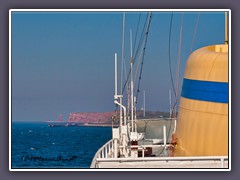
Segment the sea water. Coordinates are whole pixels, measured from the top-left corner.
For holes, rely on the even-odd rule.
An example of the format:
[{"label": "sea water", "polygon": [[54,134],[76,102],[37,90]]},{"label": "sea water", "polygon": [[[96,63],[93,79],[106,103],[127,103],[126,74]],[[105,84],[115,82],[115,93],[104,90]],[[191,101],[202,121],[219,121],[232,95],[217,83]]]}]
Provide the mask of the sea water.
[{"label": "sea water", "polygon": [[99,148],[109,140],[110,140],[112,135],[111,131],[111,127],[91,127],[89,126],[49,127],[47,123],[27,123],[13,122],[11,129],[11,163],[12,169],[28,169],[37,168],[41,169],[50,168],[54,168],[58,169],[63,168],[68,168],[72,169],[79,168],[89,168],[92,160],[95,154]]}]

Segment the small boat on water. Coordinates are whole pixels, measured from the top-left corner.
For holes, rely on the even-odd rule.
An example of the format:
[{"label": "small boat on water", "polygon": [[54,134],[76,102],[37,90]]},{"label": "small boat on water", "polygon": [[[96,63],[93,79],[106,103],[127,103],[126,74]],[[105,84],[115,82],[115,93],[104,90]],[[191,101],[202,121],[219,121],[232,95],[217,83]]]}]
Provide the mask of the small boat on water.
[{"label": "small boat on water", "polygon": [[51,123],[47,125],[50,127],[64,127],[65,125],[65,123]]},{"label": "small boat on water", "polygon": [[66,123],[65,126],[70,127],[79,126],[77,123]]},{"label": "small boat on water", "polygon": [[[228,134],[228,108],[229,102],[228,79],[228,35],[226,35],[225,44],[219,44],[200,48],[193,52],[188,59],[184,77],[178,113],[173,113],[169,118],[141,119],[137,119],[134,113],[134,108],[133,84],[132,77],[130,81],[130,93],[129,97],[131,106],[130,108],[131,114],[127,113],[129,107],[122,104],[123,93],[118,94],[117,85],[117,56],[115,53],[115,88],[114,103],[120,108],[119,123],[119,127],[112,127],[112,139],[100,148],[96,153],[92,161],[90,168],[199,168],[218,168],[229,169]],[[147,36],[152,14],[149,13],[145,34]],[[129,70],[131,75],[132,69]],[[131,56],[131,63],[133,62]]]},{"label": "small boat on water", "polygon": [[61,113],[58,118],[58,120],[54,121],[48,121],[48,126],[51,127],[61,127],[65,126],[65,122],[63,122],[62,115]]},{"label": "small boat on water", "polygon": [[62,125],[50,124],[47,126],[52,127],[62,127]]}]

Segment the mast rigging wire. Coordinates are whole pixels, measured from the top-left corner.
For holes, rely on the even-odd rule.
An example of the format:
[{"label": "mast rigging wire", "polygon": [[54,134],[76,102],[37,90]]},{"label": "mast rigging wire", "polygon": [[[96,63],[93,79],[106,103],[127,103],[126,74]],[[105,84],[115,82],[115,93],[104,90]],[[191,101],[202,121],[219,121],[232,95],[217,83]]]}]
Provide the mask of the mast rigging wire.
[{"label": "mast rigging wire", "polygon": [[168,45],[169,45],[168,51],[169,49],[168,53],[169,67],[171,82],[175,98],[176,98],[176,92],[173,80],[173,78],[171,64],[171,38],[172,24],[173,17],[173,13],[172,11],[170,20],[169,35],[169,41]]},{"label": "mast rigging wire", "polygon": [[[142,44],[144,32],[144,29],[146,29],[146,25],[147,21],[148,18],[146,18],[145,24],[143,30],[140,40],[138,47],[136,51],[135,55],[133,55],[133,65],[134,67],[135,59],[137,58],[135,58],[137,55],[141,44]],[[131,72],[131,68],[128,73],[127,80],[127,82],[126,80],[121,93],[123,94],[123,92],[125,89],[130,77]]]},{"label": "mast rigging wire", "polygon": [[200,13],[198,13],[198,16],[196,22],[193,36],[191,45],[189,53],[189,56],[192,52],[192,51],[194,44],[197,30],[200,16]]},{"label": "mast rigging wire", "polygon": [[143,68],[143,64],[145,55],[146,45],[147,43],[149,30],[152,17],[152,13],[149,14],[147,29],[146,27],[145,38],[145,40],[143,50],[141,62],[141,66],[139,78],[137,91],[136,98],[136,102],[137,104],[138,95],[140,91],[139,87],[140,89],[141,79]]},{"label": "mast rigging wire", "polygon": [[[179,48],[178,52],[179,50],[178,54],[179,52],[178,59],[178,71],[177,71],[178,73],[176,75],[176,88],[177,88],[175,92],[175,102],[173,106],[172,111],[174,111],[176,106],[178,102],[178,85],[179,87],[178,83],[180,74],[180,69],[179,71],[180,65],[180,53],[182,41],[182,34],[181,30],[182,32],[183,20],[183,16],[182,14],[181,23],[180,37],[179,44]],[[195,39],[197,31],[200,15],[200,13],[199,13],[197,18],[194,30],[194,32],[192,40],[190,49],[189,54],[190,55],[193,49]]]},{"label": "mast rigging wire", "polygon": [[143,42],[144,34],[147,24],[148,16],[146,16],[145,22],[143,27],[140,39],[138,45],[137,49],[133,57],[135,62],[135,60],[136,60],[139,53],[139,50]]},{"label": "mast rigging wire", "polygon": [[138,47],[138,51],[136,53],[135,61],[139,55],[139,60],[136,68],[134,78],[134,82],[136,82],[136,78],[138,73],[138,69],[141,61],[140,57],[141,59],[143,52],[142,50],[139,54],[138,52],[140,47],[144,47],[143,41],[143,37],[147,37],[142,35],[144,35],[144,31],[146,35],[145,29],[148,28],[145,26],[147,26],[146,22],[147,24],[148,17],[148,15],[145,22],[145,25],[143,29],[141,39],[141,43],[139,43]]},{"label": "mast rigging wire", "polygon": [[[133,58],[133,64],[134,66],[135,58],[134,58],[138,53],[140,45],[141,44],[143,40],[144,30],[146,26],[147,20],[148,19],[147,16],[145,22],[144,26],[140,40],[137,50],[135,54],[132,58]],[[123,88],[121,88],[121,92],[119,93],[123,94],[124,91],[129,80],[131,72],[131,68],[128,73],[127,79],[124,84]],[[114,113],[115,115],[117,112],[118,106],[116,105]],[[139,27],[140,18],[139,16],[139,20],[138,25]],[[116,117],[114,114],[113,117]],[[136,38],[135,41],[136,43]],[[123,51],[122,52],[123,54]]]},{"label": "mast rigging wire", "polygon": [[136,35],[134,40],[133,53],[135,51],[135,47],[138,33],[139,25],[140,24],[141,12],[140,12],[137,25]]},{"label": "mast rigging wire", "polygon": [[[173,81],[172,73],[171,69],[171,65],[170,50],[171,36],[172,22],[173,16],[173,12],[171,15],[170,27],[169,40],[169,66],[171,78],[172,84],[174,91],[175,98],[175,102],[173,106],[172,111],[170,114],[174,116],[176,118],[175,108],[177,104],[178,100],[178,85],[180,70],[181,55],[182,41],[182,37],[183,21],[183,14],[181,14],[181,23],[179,37],[178,55],[178,63],[176,77],[176,89],[175,89]],[[170,126],[167,135],[167,139],[169,139],[170,133],[172,127],[172,123],[173,119],[171,119]],[[165,148],[163,148],[161,152],[157,155],[159,156],[163,153]]]},{"label": "mast rigging wire", "polygon": [[183,23],[183,12],[181,15],[181,22],[180,29],[179,38],[178,53],[178,61],[176,73],[176,77],[175,79],[176,87],[175,85],[176,90],[176,94],[175,101],[173,107],[174,114],[172,115],[176,116],[176,106],[178,102],[178,92],[179,82],[180,72],[181,56],[182,43],[182,39]]}]

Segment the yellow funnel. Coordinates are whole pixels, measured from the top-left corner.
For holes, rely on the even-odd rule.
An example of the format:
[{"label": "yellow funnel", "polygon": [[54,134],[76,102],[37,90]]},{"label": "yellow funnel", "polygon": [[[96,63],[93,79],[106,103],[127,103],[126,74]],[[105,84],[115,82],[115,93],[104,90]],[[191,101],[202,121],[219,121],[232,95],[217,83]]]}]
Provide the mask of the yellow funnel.
[{"label": "yellow funnel", "polygon": [[204,47],[199,49],[192,53],[187,62],[180,101],[178,119],[176,132],[173,136],[173,144],[176,140],[176,145],[172,153],[175,156],[228,156],[228,44],[218,45]]}]

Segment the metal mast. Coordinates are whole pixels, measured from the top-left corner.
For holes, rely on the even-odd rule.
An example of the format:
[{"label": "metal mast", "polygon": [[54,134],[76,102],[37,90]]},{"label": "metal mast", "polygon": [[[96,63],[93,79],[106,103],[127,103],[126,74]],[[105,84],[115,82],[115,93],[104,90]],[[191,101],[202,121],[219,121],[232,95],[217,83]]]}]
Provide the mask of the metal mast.
[{"label": "metal mast", "polygon": [[133,133],[133,117],[134,119],[133,115],[134,117],[133,112],[133,105],[134,101],[133,97],[134,99],[133,94],[133,79],[132,75],[133,71],[133,62],[132,47],[132,30],[130,30],[130,41],[131,55],[130,63],[131,73],[131,130]]},{"label": "metal mast", "polygon": [[[121,71],[121,78],[120,91],[120,95],[123,95],[122,80],[123,82],[123,66],[124,52],[124,38],[125,24],[125,11],[123,14],[123,25],[122,40],[122,56]],[[122,109],[120,106],[120,117],[119,117],[122,124]],[[122,104],[122,97],[120,97],[120,104]]]}]

